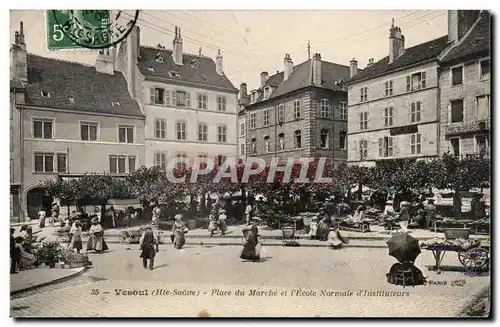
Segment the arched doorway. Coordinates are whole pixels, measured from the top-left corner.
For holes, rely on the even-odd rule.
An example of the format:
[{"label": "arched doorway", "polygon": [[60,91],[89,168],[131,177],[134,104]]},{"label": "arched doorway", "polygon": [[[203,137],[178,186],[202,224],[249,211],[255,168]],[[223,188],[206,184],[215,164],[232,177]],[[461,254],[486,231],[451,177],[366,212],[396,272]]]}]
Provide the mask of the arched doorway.
[{"label": "arched doorway", "polygon": [[45,210],[49,215],[51,208],[51,206],[53,199],[52,197],[45,195],[44,189],[40,187],[37,187],[32,189],[27,192],[27,209],[28,217],[32,219],[38,219],[38,211]]}]

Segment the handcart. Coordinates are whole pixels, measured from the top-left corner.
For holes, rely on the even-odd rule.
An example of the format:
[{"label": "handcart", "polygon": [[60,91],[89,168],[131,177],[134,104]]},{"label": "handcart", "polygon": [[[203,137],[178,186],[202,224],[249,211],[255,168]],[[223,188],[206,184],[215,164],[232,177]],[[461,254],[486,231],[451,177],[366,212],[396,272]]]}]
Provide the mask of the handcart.
[{"label": "handcart", "polygon": [[[142,230],[140,229],[133,229],[129,230],[124,230],[120,232],[119,236],[119,240],[120,244],[139,244],[140,242],[140,238],[142,234]],[[162,236],[163,232],[155,232],[159,244],[163,244],[163,238]]]}]

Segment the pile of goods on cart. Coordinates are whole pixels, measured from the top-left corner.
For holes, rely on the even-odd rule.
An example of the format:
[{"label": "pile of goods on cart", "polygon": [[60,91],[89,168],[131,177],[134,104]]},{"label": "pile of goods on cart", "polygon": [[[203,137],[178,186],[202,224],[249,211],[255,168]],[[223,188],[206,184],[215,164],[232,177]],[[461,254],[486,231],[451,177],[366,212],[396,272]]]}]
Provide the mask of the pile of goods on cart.
[{"label": "pile of goods on cart", "polygon": [[438,238],[437,236],[436,238],[430,239],[422,242],[420,245],[423,249],[428,248],[428,249],[435,248],[441,248],[445,250],[461,250],[465,251],[470,249],[482,245],[480,240],[460,238],[454,239]]}]

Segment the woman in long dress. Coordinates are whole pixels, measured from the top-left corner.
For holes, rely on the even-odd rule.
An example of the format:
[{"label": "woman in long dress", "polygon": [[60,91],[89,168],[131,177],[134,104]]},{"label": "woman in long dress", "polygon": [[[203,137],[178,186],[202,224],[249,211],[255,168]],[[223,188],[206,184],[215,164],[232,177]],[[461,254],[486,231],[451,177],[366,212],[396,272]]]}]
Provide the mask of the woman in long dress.
[{"label": "woman in long dress", "polygon": [[213,236],[214,231],[218,229],[218,218],[214,209],[213,208],[209,216],[209,223],[208,230],[210,234],[210,236]]},{"label": "woman in long dress", "polygon": [[247,233],[248,237],[241,253],[240,258],[246,260],[259,261],[260,259],[260,248],[257,246],[259,245],[258,238],[258,229],[256,224],[254,223],[250,228]]},{"label": "woman in long dress", "polygon": [[185,237],[184,235],[187,230],[187,229],[182,221],[182,215],[178,214],[175,217],[175,221],[172,230],[172,234],[174,246],[177,249],[181,249],[185,243]]},{"label": "woman in long dress", "polygon": [[328,215],[325,210],[321,210],[319,215],[323,217],[318,224],[316,238],[322,241],[326,241],[328,240],[328,236],[330,232],[330,228],[329,225],[330,221],[330,217]]},{"label": "woman in long dress", "polygon": [[108,247],[104,240],[103,235],[104,237],[104,231],[102,227],[99,223],[97,217],[93,217],[91,221],[92,225],[90,228],[89,233],[90,237],[87,243],[87,251],[89,251],[93,250],[100,254],[104,251],[108,250]]},{"label": "woman in long dress", "polygon": [[19,269],[19,270],[23,270],[32,268],[34,266],[38,266],[37,260],[35,256],[32,254],[28,252],[24,251],[22,244],[23,244],[24,240],[22,237],[18,237],[15,239],[16,247],[20,250]]},{"label": "woman in long dress", "polygon": [[226,210],[224,209],[220,211],[219,220],[219,226],[221,231],[221,235],[224,237],[227,229],[226,221],[227,217],[226,214]]},{"label": "woman in long dress", "polygon": [[311,222],[310,225],[309,235],[310,239],[315,239],[317,234],[318,226],[318,219],[317,217],[313,217]]},{"label": "woman in long dress", "polygon": [[79,220],[76,220],[71,228],[70,233],[72,235],[70,243],[70,249],[75,249],[78,254],[83,247],[82,244],[81,234],[82,232],[82,228]]}]

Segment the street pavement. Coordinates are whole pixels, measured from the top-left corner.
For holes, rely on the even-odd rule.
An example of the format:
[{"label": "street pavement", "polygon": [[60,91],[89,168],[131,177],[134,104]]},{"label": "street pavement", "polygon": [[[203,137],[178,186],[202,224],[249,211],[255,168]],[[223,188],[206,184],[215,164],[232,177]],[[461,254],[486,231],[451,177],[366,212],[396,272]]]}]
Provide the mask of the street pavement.
[{"label": "street pavement", "polygon": [[[153,271],[145,270],[142,265],[137,245],[110,244],[110,252],[101,255],[93,254],[89,256],[94,265],[87,273],[62,287],[46,288],[39,292],[32,292],[23,297],[11,298],[11,316],[18,317],[196,317],[228,317],[232,316],[259,317],[281,316],[288,317],[453,317],[459,314],[472,298],[488,288],[490,281],[489,275],[469,277],[456,269],[461,266],[455,253],[448,253],[443,260],[445,271],[441,274],[426,271],[425,266],[433,263],[430,251],[423,251],[415,263],[434,284],[405,288],[387,283],[385,275],[395,260],[387,255],[387,249],[370,249],[348,248],[337,250],[318,248],[262,247],[261,262],[246,262],[239,259],[241,248],[234,246],[230,247],[186,245],[183,249],[177,250],[170,244],[160,246]],[[147,290],[148,295],[116,295],[119,290]],[[452,286],[453,280],[465,280],[464,286]],[[152,295],[156,289],[161,289],[162,295]],[[267,292],[250,295],[251,290]],[[237,291],[245,293],[237,296]]]}]

